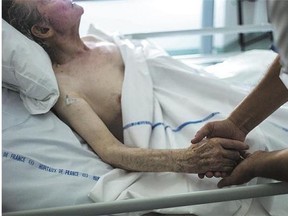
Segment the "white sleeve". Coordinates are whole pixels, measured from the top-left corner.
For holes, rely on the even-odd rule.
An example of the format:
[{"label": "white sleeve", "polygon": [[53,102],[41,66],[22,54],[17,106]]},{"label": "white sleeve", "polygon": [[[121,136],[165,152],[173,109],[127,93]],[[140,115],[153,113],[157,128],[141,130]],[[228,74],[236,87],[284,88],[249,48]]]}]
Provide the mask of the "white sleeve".
[{"label": "white sleeve", "polygon": [[274,36],[277,48],[278,48],[281,60],[282,66],[282,71],[281,69],[280,77],[283,82],[288,89],[288,0],[268,0],[268,11],[270,18],[270,20],[273,26],[274,30]]}]

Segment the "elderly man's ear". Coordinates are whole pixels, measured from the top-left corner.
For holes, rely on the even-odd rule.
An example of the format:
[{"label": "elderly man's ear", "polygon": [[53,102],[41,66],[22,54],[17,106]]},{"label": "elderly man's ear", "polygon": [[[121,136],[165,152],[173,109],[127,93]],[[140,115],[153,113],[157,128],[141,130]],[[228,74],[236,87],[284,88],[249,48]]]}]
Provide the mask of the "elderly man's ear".
[{"label": "elderly man's ear", "polygon": [[32,34],[37,37],[43,39],[51,37],[53,35],[53,31],[50,27],[37,25],[33,25],[31,29]]}]

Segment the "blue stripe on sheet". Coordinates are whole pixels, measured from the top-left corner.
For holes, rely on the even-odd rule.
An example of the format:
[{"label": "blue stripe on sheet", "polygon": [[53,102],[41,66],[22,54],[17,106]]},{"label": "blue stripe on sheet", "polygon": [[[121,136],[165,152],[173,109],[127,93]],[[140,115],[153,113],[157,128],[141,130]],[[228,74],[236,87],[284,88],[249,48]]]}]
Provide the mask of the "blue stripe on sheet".
[{"label": "blue stripe on sheet", "polygon": [[270,123],[273,125],[278,128],[282,129],[283,131],[288,132],[288,128],[286,128],[275,123]]},{"label": "blue stripe on sheet", "polygon": [[157,127],[159,126],[163,126],[165,129],[169,128],[174,132],[178,132],[188,125],[192,124],[196,124],[204,122],[210,119],[219,114],[221,113],[219,112],[213,112],[204,118],[199,120],[189,121],[183,123],[177,127],[175,128],[170,127],[172,126],[167,125],[164,123],[163,122],[153,123],[149,121],[139,121],[126,124],[123,128],[123,130],[127,129],[131,127],[143,125],[150,125],[152,128],[152,130]]},{"label": "blue stripe on sheet", "polygon": [[2,155],[3,159],[8,159],[12,160],[16,162],[23,163],[27,165],[45,172],[58,174],[73,177],[75,177],[87,179],[95,181],[98,181],[100,177],[98,176],[92,175],[85,173],[73,170],[64,169],[58,168],[54,168],[50,166],[48,166],[35,160],[25,156],[8,151],[4,150],[3,149]]}]

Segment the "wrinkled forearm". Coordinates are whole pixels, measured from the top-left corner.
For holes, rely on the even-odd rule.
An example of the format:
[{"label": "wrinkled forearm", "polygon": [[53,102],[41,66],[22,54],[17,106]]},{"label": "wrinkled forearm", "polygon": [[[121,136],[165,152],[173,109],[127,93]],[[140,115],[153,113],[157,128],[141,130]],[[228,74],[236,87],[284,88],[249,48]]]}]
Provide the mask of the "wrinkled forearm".
[{"label": "wrinkled forearm", "polygon": [[[132,171],[153,172],[174,172],[197,173],[204,173],[208,171],[216,171],[231,172],[240,156],[239,151],[247,150],[248,146],[245,143],[234,140],[218,138],[211,139],[206,139],[197,144],[189,146],[188,148],[180,149],[153,149],[133,148],[125,146],[118,141],[112,142],[102,151],[101,158],[106,162],[113,166]],[[233,145],[234,150],[230,149]]]},{"label": "wrinkled forearm", "polygon": [[256,87],[237,107],[231,114],[228,118],[243,131],[246,135],[254,128],[260,123],[288,100],[288,91],[282,82],[279,77],[281,66],[279,62],[279,57],[277,57],[269,69],[267,73],[260,83]]},{"label": "wrinkled forearm", "polygon": [[[112,165],[112,166],[120,168],[131,171],[152,172],[183,172],[187,171],[183,165],[182,167],[182,162],[181,158],[183,158],[184,153],[184,149],[171,150],[161,149],[151,149],[135,148],[127,147],[122,144],[118,144],[113,147],[106,151],[102,158],[106,162]],[[189,170],[192,172],[194,170]]]}]

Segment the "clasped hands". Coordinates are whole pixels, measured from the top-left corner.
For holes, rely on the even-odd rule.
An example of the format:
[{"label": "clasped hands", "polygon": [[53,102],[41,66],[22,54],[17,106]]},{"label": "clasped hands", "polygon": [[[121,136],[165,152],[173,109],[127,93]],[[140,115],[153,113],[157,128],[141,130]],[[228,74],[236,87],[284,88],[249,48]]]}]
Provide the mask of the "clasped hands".
[{"label": "clasped hands", "polygon": [[[251,159],[249,159],[251,155],[245,151],[250,147],[242,141],[246,140],[245,139],[247,134],[239,129],[232,121],[228,119],[208,123],[201,128],[196,134],[194,138],[191,140],[192,144],[192,148],[201,148],[201,146],[205,146],[207,148],[203,148],[203,151],[199,151],[200,153],[199,157],[203,158],[209,154],[210,154],[210,171],[198,172],[199,178],[204,178],[205,176],[209,178],[214,177],[220,177],[223,179],[218,182],[218,187],[222,187],[231,185],[236,184],[241,184],[245,183],[249,181],[254,177],[251,168]],[[207,164],[200,163],[199,166],[203,165],[204,169],[207,168]],[[213,150],[208,151],[210,146]],[[209,161],[206,157],[206,162]],[[214,163],[213,165],[211,161]]]}]

